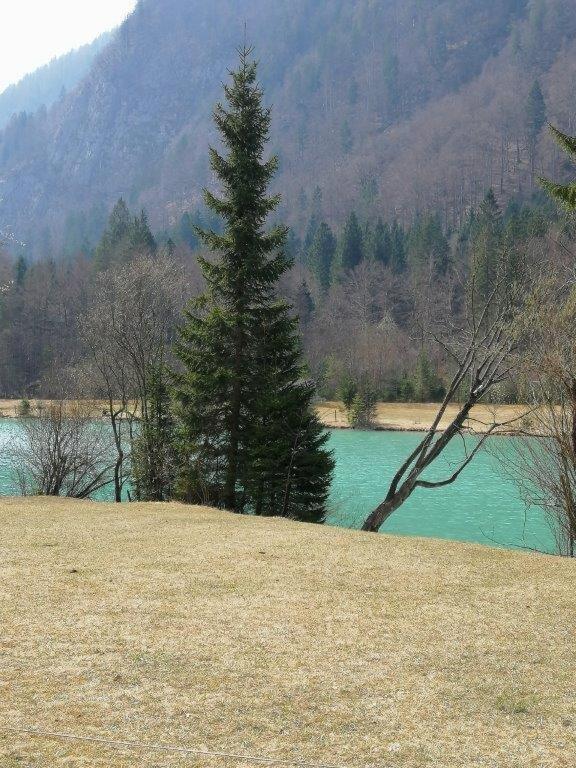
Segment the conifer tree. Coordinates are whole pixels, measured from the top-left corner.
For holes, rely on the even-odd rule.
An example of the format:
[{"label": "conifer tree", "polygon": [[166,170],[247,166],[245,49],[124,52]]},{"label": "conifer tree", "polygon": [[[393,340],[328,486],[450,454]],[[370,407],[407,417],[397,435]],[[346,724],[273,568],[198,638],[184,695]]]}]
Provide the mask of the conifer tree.
[{"label": "conifer tree", "polygon": [[[558,184],[545,179],[540,179],[540,182],[552,197],[566,209],[572,212],[576,210],[576,181],[566,184]],[[563,133],[553,126],[550,126],[551,131],[558,144],[568,155],[573,162],[576,162],[576,136],[575,138]]]},{"label": "conifer tree", "polygon": [[315,212],[311,215],[304,239],[303,248],[305,260],[309,260],[310,254],[315,237],[321,222],[319,214]]},{"label": "conifer tree", "polygon": [[263,159],[271,120],[270,110],[263,106],[263,93],[257,82],[257,65],[251,58],[251,49],[240,50],[240,63],[225,91],[227,106],[218,105],[213,115],[228,154],[211,149],[211,165],[222,186],[221,198],[206,190],[206,205],[224,220],[223,233],[198,229],[200,237],[214,253],[213,259],[201,258],[199,262],[209,289],[188,312],[176,349],[184,371],[175,376],[180,438],[180,494],[188,500],[205,502],[237,512],[286,516],[318,522],[323,522],[333,463],[325,446],[328,438],[311,406],[315,388],[303,379],[296,319],[291,316],[291,308],[276,296],[276,283],[290,265],[282,250],[288,233],[283,226],[265,230],[266,217],[279,205],[279,197],[266,194],[277,167],[277,158]]},{"label": "conifer tree", "polygon": [[441,276],[445,274],[448,267],[449,253],[449,245],[442,229],[441,221],[438,216],[427,216],[418,219],[410,234],[409,243],[409,256],[412,267],[417,269],[424,267],[428,270],[431,266],[432,271],[435,276]]},{"label": "conifer tree", "polygon": [[391,234],[388,224],[384,223],[380,217],[371,235],[368,244],[368,257],[375,262],[380,263],[386,266],[390,265],[392,247]]},{"label": "conifer tree", "polygon": [[332,265],[336,251],[336,240],[331,229],[326,222],[322,222],[317,231],[310,250],[309,265],[311,270],[316,277],[321,287],[326,291],[330,286]]},{"label": "conifer tree", "polygon": [[20,255],[17,260],[15,266],[15,276],[16,284],[19,289],[23,287],[26,276],[28,269],[28,265],[24,256]]},{"label": "conifer tree", "polygon": [[155,253],[157,249],[157,245],[153,235],[150,229],[146,212],[143,209],[139,217],[134,218],[131,226],[130,239],[128,247],[129,255],[138,254],[151,254]]},{"label": "conifer tree", "polygon": [[129,236],[131,224],[131,216],[124,200],[120,198],[114,207],[110,215],[107,227],[96,249],[94,257],[94,264],[97,269],[102,270],[107,268],[113,259],[116,250],[125,239]]},{"label": "conifer tree", "polygon": [[390,263],[394,272],[398,274],[404,272],[406,268],[406,240],[405,233],[403,229],[396,220],[395,220],[391,228],[390,236],[391,244],[391,250]]},{"label": "conifer tree", "polygon": [[143,210],[139,217],[132,217],[124,200],[120,198],[110,216],[107,227],[96,249],[94,256],[94,267],[98,270],[104,270],[114,264],[127,263],[137,256],[155,254],[157,247],[148,223],[146,214]]},{"label": "conifer tree", "polygon": [[364,245],[362,231],[356,213],[352,212],[349,216],[343,230],[338,247],[337,256],[335,263],[336,269],[339,274],[348,272],[353,270],[362,262],[364,255]]},{"label": "conifer tree", "polygon": [[545,99],[539,81],[535,80],[529,95],[526,110],[527,133],[530,144],[534,146],[546,122],[546,113],[547,111]]},{"label": "conifer tree", "polygon": [[294,298],[294,309],[302,325],[306,325],[310,320],[313,314],[315,306],[306,281],[303,281],[299,287]]},{"label": "conifer tree", "polygon": [[496,286],[502,270],[502,240],[503,232],[501,211],[491,188],[480,206],[474,225],[472,248],[473,268],[476,284],[475,288],[478,296],[481,300],[486,301]]},{"label": "conifer tree", "polygon": [[149,372],[149,389],[145,412],[139,432],[134,441],[132,448],[132,474],[136,496],[139,501],[163,501],[170,500],[174,491],[176,466],[174,434],[175,426],[172,414],[170,391],[168,385],[168,374],[163,364]]}]

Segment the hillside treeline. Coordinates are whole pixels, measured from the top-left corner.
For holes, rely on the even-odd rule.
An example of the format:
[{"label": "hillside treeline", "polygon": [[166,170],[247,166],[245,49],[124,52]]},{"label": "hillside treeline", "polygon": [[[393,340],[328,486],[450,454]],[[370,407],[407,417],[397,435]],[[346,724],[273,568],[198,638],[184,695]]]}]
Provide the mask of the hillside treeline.
[{"label": "hillside treeline", "polygon": [[[473,273],[481,296],[486,298],[497,281],[508,274],[515,282],[523,272],[561,258],[572,230],[552,206],[536,199],[532,206],[511,203],[503,209],[496,194],[490,190],[481,204],[470,212],[462,228],[446,229],[441,216],[426,214],[416,217],[409,227],[383,217],[365,218],[352,210],[340,227],[333,227],[324,219],[321,194],[315,196],[315,207],[303,232],[289,235],[287,249],[294,265],[281,281],[280,290],[300,319],[306,362],[323,398],[341,397],[350,387],[382,400],[429,401],[443,397],[446,373],[426,342],[439,305],[446,304],[446,314],[457,310],[460,298],[455,292]],[[0,396],[16,398],[50,395],[65,382],[71,396],[75,386],[71,373],[85,357],[80,330],[88,306],[94,301],[95,288],[121,268],[148,258],[180,265],[178,295],[188,300],[200,294],[204,287],[197,259],[203,252],[195,227],[202,226],[218,230],[218,220],[202,211],[184,215],[176,226],[154,236],[145,213],[133,214],[122,199],[114,208],[98,246],[79,253],[29,262],[22,256],[0,258]],[[514,390],[500,392],[502,400],[515,400]]]},{"label": "hillside treeline", "polygon": [[17,124],[23,113],[31,114],[41,109],[44,111],[74,88],[88,72],[98,54],[112,39],[112,33],[105,33],[92,42],[55,59],[24,77],[18,82],[9,86],[4,92],[0,93],[0,127],[4,128],[11,119]]}]

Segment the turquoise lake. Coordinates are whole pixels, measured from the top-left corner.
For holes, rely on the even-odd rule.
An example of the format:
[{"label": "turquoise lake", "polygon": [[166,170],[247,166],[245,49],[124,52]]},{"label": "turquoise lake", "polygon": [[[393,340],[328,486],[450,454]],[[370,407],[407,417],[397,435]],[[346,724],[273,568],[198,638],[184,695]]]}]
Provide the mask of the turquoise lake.
[{"label": "turquoise lake", "polygon": [[[554,551],[554,537],[542,511],[537,508],[526,509],[513,479],[506,474],[499,459],[503,452],[513,449],[513,438],[498,437],[490,441],[494,447],[479,454],[454,485],[438,490],[418,490],[385,524],[383,531],[388,533],[449,539],[512,547],[526,546],[545,551]],[[419,433],[343,431],[331,432],[331,445],[337,462],[330,504],[330,524],[358,528],[366,516],[383,498],[392,475],[421,438]],[[0,424],[0,495],[18,495],[18,490],[11,476],[9,444],[20,428],[17,420],[2,420]],[[450,450],[427,475],[427,479],[441,479],[462,455],[461,445],[454,443]]]}]

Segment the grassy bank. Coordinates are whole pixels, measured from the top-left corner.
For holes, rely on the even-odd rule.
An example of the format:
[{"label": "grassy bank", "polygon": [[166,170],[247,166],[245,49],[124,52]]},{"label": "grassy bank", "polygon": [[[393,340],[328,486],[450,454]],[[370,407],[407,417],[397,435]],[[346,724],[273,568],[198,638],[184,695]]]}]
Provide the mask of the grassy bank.
[{"label": "grassy bank", "polygon": [[36,738],[1,730],[8,725],[74,734],[357,767],[397,768],[494,766],[500,768],[544,768],[576,764],[576,692],[574,687],[576,570],[571,561],[443,542],[377,536],[275,520],[243,518],[205,509],[166,505],[115,506],[39,499],[0,502],[0,765],[4,768],[114,767],[233,766],[238,762],[149,751],[116,750],[103,745]]},{"label": "grassy bank", "polygon": [[[375,428],[383,430],[406,431],[420,431],[428,429],[433,422],[440,405],[433,403],[378,403],[376,409]],[[517,424],[512,425],[500,431],[513,434],[521,425],[521,417],[527,411],[526,406],[518,405],[481,405],[472,410],[472,420],[468,421],[468,426],[478,432],[482,432],[484,428],[482,423],[490,425],[494,420],[501,422],[508,422],[514,419],[520,419]],[[342,404],[338,402],[324,402],[318,408],[319,414],[324,424],[332,428],[348,428],[349,424]],[[440,423],[440,429],[445,429],[457,414],[458,405],[451,405],[447,409],[443,419]]]}]

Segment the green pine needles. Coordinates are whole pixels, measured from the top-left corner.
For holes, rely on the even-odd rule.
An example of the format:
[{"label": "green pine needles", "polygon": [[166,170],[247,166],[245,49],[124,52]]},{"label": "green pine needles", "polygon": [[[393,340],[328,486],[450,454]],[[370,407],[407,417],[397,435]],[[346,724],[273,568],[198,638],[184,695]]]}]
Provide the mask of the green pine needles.
[{"label": "green pine needles", "polygon": [[[576,210],[576,181],[566,185],[557,184],[548,180],[541,178],[539,181],[549,194],[567,210],[572,212]],[[550,129],[559,146],[569,155],[572,160],[576,161],[576,138],[573,138],[563,133],[551,125]]]},{"label": "green pine needles", "polygon": [[222,234],[198,228],[198,235],[214,256],[199,259],[208,289],[188,312],[175,349],[184,369],[176,378],[180,466],[178,485],[180,497],[192,502],[205,503],[242,513],[288,517],[313,522],[324,522],[334,461],[326,447],[328,437],[312,408],[315,387],[305,379],[296,319],[291,315],[291,307],[276,296],[277,281],[291,266],[283,251],[288,231],[282,225],[266,230],[266,220],[277,207],[281,198],[268,195],[268,188],[277,168],[277,158],[264,159],[271,119],[270,109],[263,107],[263,93],[257,82],[257,63],[251,59],[252,49],[242,48],[238,70],[231,73],[231,83],[224,86],[226,105],[218,105],[213,114],[227,154],[210,149],[211,165],[222,186],[220,198],[205,190],[205,203],[225,222]]}]

